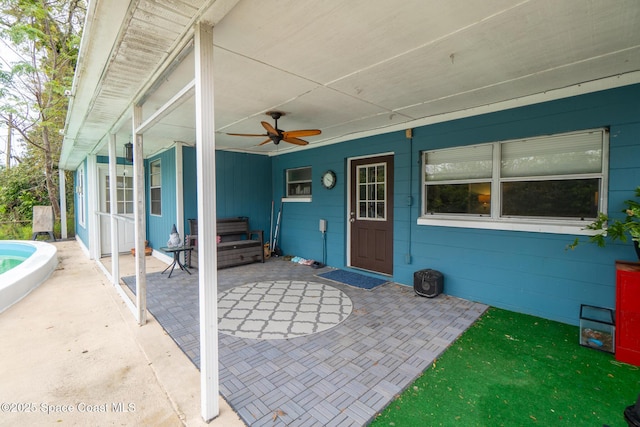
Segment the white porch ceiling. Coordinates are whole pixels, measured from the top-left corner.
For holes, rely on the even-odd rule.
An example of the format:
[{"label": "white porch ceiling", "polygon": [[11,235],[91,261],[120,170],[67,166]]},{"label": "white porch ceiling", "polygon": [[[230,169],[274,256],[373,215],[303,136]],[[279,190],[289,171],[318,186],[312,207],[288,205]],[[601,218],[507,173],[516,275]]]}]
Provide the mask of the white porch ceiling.
[{"label": "white porch ceiling", "polygon": [[[288,144],[257,146],[263,139],[226,136],[226,132],[265,133],[259,121],[272,121],[264,112],[275,109],[287,113],[278,123],[283,130],[319,128],[323,134],[307,138],[312,147],[471,114],[640,82],[640,3],[636,0],[530,0],[526,1],[492,0],[471,3],[466,0],[405,0],[392,2],[379,0],[96,0],[90,7],[66,128],[61,166],[73,170],[88,153],[105,154],[109,132],[117,133],[118,148],[131,138],[131,104],[144,99],[143,115],[146,119],[193,79],[193,54],[188,50],[194,24],[201,19],[214,25],[216,148],[270,154],[302,149]],[[143,135],[146,156],[171,146],[176,140],[195,145],[194,100],[190,97]],[[173,52],[183,49],[184,54],[177,58]]]}]

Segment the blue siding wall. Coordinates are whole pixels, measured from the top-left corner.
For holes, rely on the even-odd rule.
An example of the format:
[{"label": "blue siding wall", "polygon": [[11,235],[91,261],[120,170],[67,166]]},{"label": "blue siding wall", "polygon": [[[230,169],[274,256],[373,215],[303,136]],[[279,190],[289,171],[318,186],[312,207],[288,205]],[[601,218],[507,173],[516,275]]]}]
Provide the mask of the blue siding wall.
[{"label": "blue siding wall", "polygon": [[[157,249],[161,247],[166,246],[172,226],[176,223],[176,186],[175,147],[145,160],[145,193],[147,210],[149,210],[150,204],[149,173],[149,163],[160,158],[161,166],[162,185],[161,190],[161,215],[151,215],[149,212],[146,220],[147,236],[150,246]],[[185,234],[181,231],[181,238]]]},{"label": "blue siding wall", "polygon": [[266,241],[268,237],[271,205],[271,159],[266,156],[232,152],[216,151],[216,166],[217,214],[218,218],[244,216],[249,217],[249,224],[251,229],[264,230]]},{"label": "blue siding wall", "polygon": [[[97,156],[96,159],[97,159],[97,163],[102,164],[108,164],[109,162],[109,157],[107,156]],[[116,164],[119,165],[130,165],[125,159],[121,157],[117,157],[116,160]]]},{"label": "blue siding wall", "polygon": [[[419,153],[427,149],[451,147],[601,127],[610,127],[610,158],[609,203],[611,213],[616,214],[623,200],[633,197],[633,191],[640,181],[640,85],[615,89],[417,128],[412,143],[399,132],[278,156],[273,161],[273,182],[275,199],[279,200],[284,189],[284,171],[288,168],[311,166],[313,174],[313,198],[311,203],[287,203],[283,210],[281,245],[285,253],[321,260],[322,244],[318,224],[320,218],[328,219],[327,248],[327,264],[344,268],[346,257],[346,170],[348,157],[390,152],[395,153],[394,268],[393,281],[412,286],[414,271],[431,267],[444,273],[446,293],[504,308],[577,325],[580,303],[615,308],[615,259],[634,259],[632,244],[613,244],[604,249],[585,243],[572,252],[564,249],[576,236],[556,234],[467,229],[417,225],[421,201]],[[333,190],[325,190],[319,183],[321,173],[331,168],[338,174],[338,184]],[[409,194],[414,203],[408,207]]]},{"label": "blue siding wall", "polygon": [[184,206],[184,225],[182,229],[185,230],[185,235],[189,230],[188,219],[193,219],[197,218],[197,204],[198,200],[197,191],[197,175],[195,172],[197,169],[196,148],[192,147],[183,147],[183,186],[184,196],[183,200]]},{"label": "blue siding wall", "polygon": [[[274,198],[278,201],[283,197],[285,186],[285,174],[287,169],[310,166],[312,170],[312,202],[284,203],[282,210],[281,228],[278,246],[287,254],[323,261],[323,237],[319,230],[319,219],[327,219],[327,231],[326,235],[327,253],[326,263],[331,266],[344,267],[346,256],[345,247],[347,195],[346,181],[347,173],[347,158],[357,156],[378,154],[394,151],[396,164],[400,159],[408,159],[409,143],[404,136],[404,132],[396,132],[373,138],[368,138],[301,151],[275,157],[273,161],[273,176]],[[404,200],[409,192],[401,189],[408,179],[400,174],[397,164],[395,177],[396,189],[394,215],[397,221],[408,220],[407,207],[398,201],[404,192]],[[337,177],[337,185],[332,189],[325,189],[321,184],[321,175],[328,170],[333,170]],[[396,223],[395,238],[402,235]]]},{"label": "blue siding wall", "polygon": [[[266,156],[232,152],[216,151],[216,165],[217,217],[222,218],[244,216],[248,217],[251,229],[263,230],[265,234],[265,240],[268,239],[271,203],[271,159]],[[197,218],[197,177],[195,173],[196,169],[196,148],[186,147],[183,150],[184,180],[184,210],[185,220],[192,218]],[[186,222],[184,230],[189,230]]]},{"label": "blue siding wall", "polygon": [[[217,151],[216,155],[217,205],[217,214],[219,218],[239,216],[249,216],[251,229],[263,229],[268,240],[271,203],[271,159],[267,156]],[[175,188],[176,174],[175,161],[176,157],[174,148],[145,160],[145,198],[147,207],[150,207],[149,173],[149,163],[158,159],[161,161],[162,183],[162,215],[147,215],[147,239],[152,247],[156,249],[166,245],[172,225],[176,223],[176,197]],[[191,147],[183,147],[183,170],[184,214],[185,223],[182,229],[181,238],[188,229],[187,219],[197,218],[197,196],[196,149]],[[88,232],[77,224],[78,234],[88,247]],[[109,159],[100,157],[97,161],[106,163]]]}]

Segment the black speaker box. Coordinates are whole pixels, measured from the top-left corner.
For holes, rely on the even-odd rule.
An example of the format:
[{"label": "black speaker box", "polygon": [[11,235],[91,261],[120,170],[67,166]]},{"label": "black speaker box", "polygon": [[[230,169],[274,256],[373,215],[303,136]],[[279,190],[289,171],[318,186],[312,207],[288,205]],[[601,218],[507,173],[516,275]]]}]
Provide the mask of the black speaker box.
[{"label": "black speaker box", "polygon": [[443,283],[444,279],[442,273],[438,271],[430,269],[416,271],[414,274],[414,290],[417,295],[430,298],[438,296],[443,290]]}]

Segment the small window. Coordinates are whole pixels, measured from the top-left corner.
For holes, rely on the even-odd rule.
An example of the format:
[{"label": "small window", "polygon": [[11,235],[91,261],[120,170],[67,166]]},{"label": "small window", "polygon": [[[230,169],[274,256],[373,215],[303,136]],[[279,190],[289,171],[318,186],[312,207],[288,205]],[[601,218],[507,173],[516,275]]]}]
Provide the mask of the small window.
[{"label": "small window", "polygon": [[312,194],[312,167],[304,167],[302,168],[290,169],[286,170],[286,198],[311,198]]},{"label": "small window", "polygon": [[161,164],[160,160],[155,160],[150,163],[150,174],[149,178],[150,186],[150,213],[153,215],[162,215],[161,204],[162,206],[161,199],[162,192],[161,189]]}]

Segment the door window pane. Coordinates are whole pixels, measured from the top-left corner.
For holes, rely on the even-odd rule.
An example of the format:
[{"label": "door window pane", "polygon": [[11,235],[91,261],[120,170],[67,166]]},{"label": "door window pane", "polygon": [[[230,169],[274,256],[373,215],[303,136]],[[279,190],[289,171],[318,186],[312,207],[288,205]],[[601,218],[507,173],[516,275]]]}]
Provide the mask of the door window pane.
[{"label": "door window pane", "polygon": [[[133,214],[134,199],[133,196],[133,178],[129,176],[116,176],[116,198],[117,196],[116,205],[116,214]],[[106,198],[106,211],[110,212],[111,206],[110,195],[110,180],[108,174],[105,178],[106,182],[105,184]]]},{"label": "door window pane", "polygon": [[359,202],[358,209],[358,219],[362,219],[385,220],[387,215],[386,212],[386,163],[362,166],[357,167],[358,184],[357,189],[358,193],[356,198]]}]

